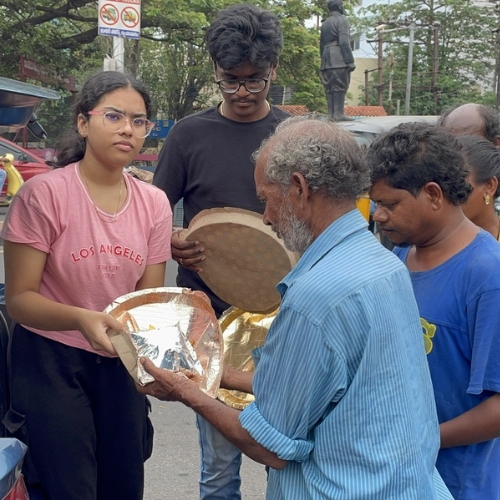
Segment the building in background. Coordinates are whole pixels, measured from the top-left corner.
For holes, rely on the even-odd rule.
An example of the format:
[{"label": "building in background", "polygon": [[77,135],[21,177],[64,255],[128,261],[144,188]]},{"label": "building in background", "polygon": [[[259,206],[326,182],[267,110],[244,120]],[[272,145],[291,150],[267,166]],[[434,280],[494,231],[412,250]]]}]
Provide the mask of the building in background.
[{"label": "building in background", "polygon": [[[351,80],[348,93],[353,98],[346,100],[346,105],[357,106],[365,104],[364,90],[365,86],[365,72],[368,71],[368,77],[371,82],[373,75],[376,71],[378,67],[376,44],[368,37],[366,33],[354,33],[351,27],[351,46],[355,60],[356,69],[351,75]],[[390,4],[391,0],[356,0],[356,5],[354,8],[354,15],[359,17],[361,8],[365,8],[370,5],[383,3]]]}]

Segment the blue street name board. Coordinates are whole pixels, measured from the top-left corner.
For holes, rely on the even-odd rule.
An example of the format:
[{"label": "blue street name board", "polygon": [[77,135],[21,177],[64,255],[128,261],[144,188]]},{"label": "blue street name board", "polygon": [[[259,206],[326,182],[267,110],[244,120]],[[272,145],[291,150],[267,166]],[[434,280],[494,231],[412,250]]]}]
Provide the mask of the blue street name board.
[{"label": "blue street name board", "polygon": [[155,123],[155,127],[152,130],[148,137],[151,138],[165,138],[167,135],[170,129],[174,124],[174,120],[170,119],[166,120],[151,120]]},{"label": "blue street name board", "polygon": [[138,39],[140,38],[140,33],[135,31],[129,30],[119,29],[115,29],[104,27],[99,29],[98,34],[100,35],[121,37],[125,38]]}]

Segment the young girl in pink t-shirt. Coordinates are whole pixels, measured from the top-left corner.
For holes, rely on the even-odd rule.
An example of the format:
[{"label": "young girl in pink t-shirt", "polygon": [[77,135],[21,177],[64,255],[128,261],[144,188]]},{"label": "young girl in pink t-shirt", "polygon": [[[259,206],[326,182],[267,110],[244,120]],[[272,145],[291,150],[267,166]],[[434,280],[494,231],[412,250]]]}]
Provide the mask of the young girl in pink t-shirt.
[{"label": "young girl in pink t-shirt", "polygon": [[64,167],[36,177],[25,183],[12,202],[4,224],[5,290],[8,313],[16,323],[11,346],[11,408],[6,419],[9,430],[29,445],[24,470],[27,484],[52,500],[139,500],[143,493],[143,463],[151,453],[152,431],[145,397],[139,394],[106,335],[106,329],[122,327],[117,320],[101,311],[118,296],[140,289],[163,286],[166,260],[170,258],[170,240],[172,229],[172,213],[166,196],[158,189],[124,174],[123,169],[139,152],[152,127],[150,97],[141,83],[130,76],[117,72],[101,72],[86,81],[75,103],[73,117],[74,129],[60,143],[54,167]]}]

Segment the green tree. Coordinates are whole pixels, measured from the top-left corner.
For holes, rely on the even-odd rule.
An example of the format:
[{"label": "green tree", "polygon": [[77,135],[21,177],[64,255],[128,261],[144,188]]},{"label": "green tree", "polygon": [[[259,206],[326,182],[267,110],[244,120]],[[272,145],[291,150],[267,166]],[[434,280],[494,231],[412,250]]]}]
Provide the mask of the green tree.
[{"label": "green tree", "polygon": [[[165,118],[180,118],[207,105],[217,97],[217,89],[213,83],[213,69],[203,42],[204,31],[219,9],[238,2],[230,0],[141,0],[141,40],[126,42],[126,69],[138,74],[152,89],[156,110]],[[104,57],[112,53],[112,37],[97,36],[97,2],[86,0],[0,0],[0,36],[2,43],[0,54],[0,75],[16,79],[19,71],[19,57],[24,54],[61,74],[74,74],[80,83],[102,66]],[[319,78],[319,35],[316,29],[305,26],[307,20],[321,11],[316,0],[257,0],[256,3],[275,12],[282,22],[286,47],[281,57],[277,83],[294,89],[294,104],[305,104],[312,110],[321,110],[324,105],[323,93]],[[67,114],[70,100],[62,100],[55,104],[44,104],[48,114],[57,115],[57,108]],[[47,123],[48,128],[55,128],[55,123]],[[55,82],[53,88],[61,89]]]},{"label": "green tree", "polygon": [[[179,119],[208,105],[210,96],[206,88],[213,79],[213,71],[208,54],[204,47],[204,31],[219,9],[228,5],[223,0],[184,2],[167,2],[151,0],[143,14],[153,21],[153,26],[141,29],[140,54],[138,68],[138,72],[151,90],[153,100],[158,114],[163,118]],[[165,15],[165,9],[168,13],[168,19]]]},{"label": "green tree", "polygon": [[[220,99],[218,90],[214,82],[213,65],[203,44],[204,31],[213,19],[219,9],[237,2],[232,1],[224,3],[210,3],[210,11],[203,3],[195,16],[192,11],[199,6],[190,4],[187,12],[178,11],[174,14],[191,22],[190,28],[172,30],[170,26],[148,29],[141,35],[152,43],[141,42],[141,62],[139,71],[143,78],[153,90],[154,98],[157,108],[166,117],[178,119]],[[319,10],[314,4],[298,0],[285,0],[280,2],[270,2],[260,1],[255,3],[274,12],[280,18],[284,35],[284,50],[281,56],[277,84],[290,87],[294,90],[292,103],[297,104],[306,104],[310,110],[322,110],[324,106],[324,96],[319,77],[319,35],[316,29],[306,27],[306,22]],[[177,3],[177,10],[187,4]]]},{"label": "green tree", "polygon": [[[411,21],[416,23],[413,63],[412,84],[410,114],[434,114],[449,106],[465,102],[475,102],[492,103],[492,88],[494,68],[498,50],[493,32],[498,26],[497,16],[491,5],[480,6],[468,0],[406,0],[384,5],[373,5],[362,10],[361,15],[356,22],[356,30],[365,30],[370,38],[378,38],[374,27],[382,23],[384,30],[396,30],[383,33],[384,61],[388,61],[388,57],[391,52],[395,62],[393,68],[384,63],[384,77],[383,98],[386,109],[388,105],[388,85],[392,68],[392,103],[398,100],[405,102],[408,58],[408,28]],[[433,31],[435,24],[439,24],[438,39],[438,63],[437,86],[433,86],[433,60],[434,54]],[[372,105],[377,103],[377,90],[373,81],[370,96]],[[437,96],[437,106],[433,99]]]},{"label": "green tree", "polygon": [[310,111],[325,112],[326,104],[323,87],[320,78],[319,32],[317,28],[306,26],[306,22],[315,16],[321,15],[321,9],[314,3],[309,3],[298,0],[290,0],[280,3],[272,3],[270,9],[280,18],[284,34],[284,50],[280,60],[280,70],[278,74],[278,83],[293,88],[292,104],[305,104]]}]

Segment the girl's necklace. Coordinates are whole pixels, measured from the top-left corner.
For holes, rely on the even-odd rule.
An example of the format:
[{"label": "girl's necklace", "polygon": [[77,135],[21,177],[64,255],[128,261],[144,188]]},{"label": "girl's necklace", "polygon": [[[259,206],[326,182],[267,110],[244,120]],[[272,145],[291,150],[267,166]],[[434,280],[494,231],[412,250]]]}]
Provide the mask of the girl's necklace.
[{"label": "girl's necklace", "polygon": [[[224,105],[225,101],[222,101],[222,102],[219,108],[220,114],[224,117],[225,117],[224,110]],[[271,109],[269,102],[266,99],[267,109],[268,107],[266,117],[268,113],[269,115],[269,113]]]},{"label": "girl's necklace", "polygon": [[122,195],[123,181],[123,175],[120,181],[120,187],[117,207],[115,213],[110,216],[107,216],[103,214],[94,201],[89,185],[85,176],[84,172],[80,168],[80,173],[84,181],[88,191],[90,199],[96,213],[101,220],[108,223],[112,223],[116,221],[119,209],[120,209],[120,204]]}]

